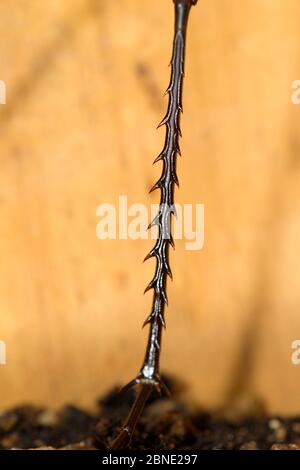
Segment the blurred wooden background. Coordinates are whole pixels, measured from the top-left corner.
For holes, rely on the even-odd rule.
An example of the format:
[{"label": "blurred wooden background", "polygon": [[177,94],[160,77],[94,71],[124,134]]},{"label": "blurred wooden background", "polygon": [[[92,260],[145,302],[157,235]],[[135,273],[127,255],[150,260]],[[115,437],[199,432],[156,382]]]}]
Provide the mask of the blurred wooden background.
[{"label": "blurred wooden background", "polygon": [[[129,202],[156,203],[158,194],[146,195],[161,168],[150,164],[162,147],[164,131],[155,131],[155,126],[163,116],[167,102],[161,96],[168,82],[173,20],[172,0],[14,0],[0,3],[0,79],[7,83],[7,104],[0,106],[0,338],[7,343],[7,366],[0,366],[1,408],[25,401],[58,405],[70,400],[89,406],[99,394],[116,383],[124,383],[136,374],[143,356],[147,332],[140,329],[150,307],[151,294],[141,295],[153,271],[153,262],[141,263],[152,241],[99,241],[96,237],[96,207],[103,202],[117,203],[119,195],[128,195]],[[164,338],[162,368],[186,383],[189,395],[204,407],[221,407],[243,398],[262,401],[271,412],[299,412],[300,367],[291,365],[291,342],[300,337],[300,108],[291,103],[291,82],[300,78],[300,0],[201,0],[192,12],[188,40],[184,104],[182,152],[178,167],[181,187],[176,196],[179,203],[205,203],[205,248],[198,252],[184,250],[184,242],[178,242],[172,261],[174,280],[169,290],[170,304],[167,313],[167,332]]]}]

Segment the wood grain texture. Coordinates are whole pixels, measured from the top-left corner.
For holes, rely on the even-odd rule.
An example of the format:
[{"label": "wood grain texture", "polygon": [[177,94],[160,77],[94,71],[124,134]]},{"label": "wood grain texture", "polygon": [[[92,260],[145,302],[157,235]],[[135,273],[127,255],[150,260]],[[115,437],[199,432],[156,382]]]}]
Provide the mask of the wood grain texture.
[{"label": "wood grain texture", "polygon": [[[170,0],[75,0],[5,1],[0,4],[0,79],[7,82],[7,104],[0,107],[0,338],[7,343],[7,366],[0,366],[1,408],[24,401],[57,404],[73,401],[89,407],[97,395],[116,383],[124,383],[137,373],[143,356],[146,332],[139,331],[152,299],[141,294],[155,266],[140,263],[151,246],[151,241],[99,241],[96,237],[96,207],[103,202],[117,202],[120,194],[128,195],[129,202],[157,203],[157,195],[146,195],[161,170],[150,165],[162,146],[163,131],[155,132],[155,126],[163,116],[167,102],[161,96],[167,84],[174,11]],[[291,341],[300,338],[300,108],[291,104],[291,82],[300,78],[300,0],[201,0],[192,12],[188,37],[184,103],[182,153],[178,168],[181,187],[176,193],[178,203],[205,203],[205,248],[200,252],[184,251],[184,242],[179,240],[172,261],[174,281],[170,289],[161,368],[185,381],[190,396],[204,407],[221,407],[243,395],[264,402],[270,411],[290,413],[299,411],[300,367],[290,365]]]}]

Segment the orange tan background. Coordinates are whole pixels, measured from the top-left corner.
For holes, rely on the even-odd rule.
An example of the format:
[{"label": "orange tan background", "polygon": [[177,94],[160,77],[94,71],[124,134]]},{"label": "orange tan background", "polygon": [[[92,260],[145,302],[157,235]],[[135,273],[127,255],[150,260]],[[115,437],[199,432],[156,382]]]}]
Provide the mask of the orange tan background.
[{"label": "orange tan background", "polygon": [[[96,237],[96,207],[103,202],[117,202],[120,194],[128,195],[129,202],[157,203],[157,193],[146,195],[161,168],[150,165],[162,146],[164,130],[154,131],[167,106],[161,95],[168,82],[173,16],[172,0],[3,0],[0,5],[0,79],[7,83],[7,104],[0,107],[0,338],[7,343],[7,365],[0,368],[1,408],[25,401],[56,405],[72,401],[88,406],[108,387],[130,380],[141,365],[147,332],[139,330],[151,304],[151,296],[141,294],[154,269],[152,263],[140,263],[152,244],[147,241],[99,241]],[[176,194],[178,203],[205,203],[205,249],[199,252],[185,251],[181,241],[172,257],[174,281],[169,290],[170,303],[162,359],[163,369],[185,382],[190,396],[204,407],[223,407],[246,396],[264,403],[269,411],[289,413],[300,412],[300,366],[291,366],[291,342],[300,336],[300,108],[291,103],[291,82],[300,78],[300,0],[202,0],[192,11],[188,41],[184,104],[182,155],[178,165],[181,187]]]}]

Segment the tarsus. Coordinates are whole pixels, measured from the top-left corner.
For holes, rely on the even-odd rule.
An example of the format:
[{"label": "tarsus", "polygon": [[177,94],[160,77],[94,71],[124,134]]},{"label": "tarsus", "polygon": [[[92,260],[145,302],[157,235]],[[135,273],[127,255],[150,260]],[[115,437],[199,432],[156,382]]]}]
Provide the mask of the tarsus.
[{"label": "tarsus", "polygon": [[169,247],[174,245],[171,233],[171,216],[175,214],[174,199],[174,189],[178,182],[176,170],[177,154],[180,154],[179,139],[181,135],[180,124],[180,115],[182,111],[182,94],[184,70],[186,33],[190,8],[197,3],[197,0],[173,0],[175,8],[175,28],[171,64],[171,76],[170,83],[166,92],[169,96],[167,112],[158,127],[166,125],[166,132],[164,148],[154,162],[162,161],[163,166],[161,176],[150,191],[160,189],[160,210],[148,227],[158,226],[158,236],[155,245],[145,259],[156,257],[156,267],[154,276],[146,288],[145,292],[153,288],[153,299],[151,312],[143,325],[150,324],[149,337],[144,361],[137,377],[123,388],[129,388],[135,385],[139,386],[138,394],[130,412],[118,436],[110,445],[110,449],[120,449],[125,447],[129,444],[139,418],[147,400],[154,389],[161,393],[169,393],[160,377],[159,370],[159,363],[161,346],[162,330],[165,326],[165,320],[164,315],[165,307],[168,302],[166,288],[168,276],[172,278],[169,262]]}]

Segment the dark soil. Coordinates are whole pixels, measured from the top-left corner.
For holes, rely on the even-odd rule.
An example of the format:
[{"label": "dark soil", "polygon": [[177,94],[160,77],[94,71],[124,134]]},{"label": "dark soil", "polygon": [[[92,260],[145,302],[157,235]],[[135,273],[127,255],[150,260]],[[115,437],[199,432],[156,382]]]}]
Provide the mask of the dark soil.
[{"label": "dark soil", "polygon": [[[149,401],[137,429],[131,445],[131,449],[163,450],[184,449],[204,450],[221,449],[292,449],[300,449],[300,416],[292,418],[268,417],[252,417],[236,423],[227,421],[202,412],[188,411],[184,405],[173,399],[164,399],[154,396]],[[129,391],[120,395],[114,390],[99,400],[95,414],[90,414],[73,406],[68,406],[57,412],[38,408],[31,406],[25,406],[12,409],[0,415],[0,449],[30,449],[35,448],[72,449],[105,449],[107,445],[115,434],[126,415],[134,398],[134,391]]]}]

